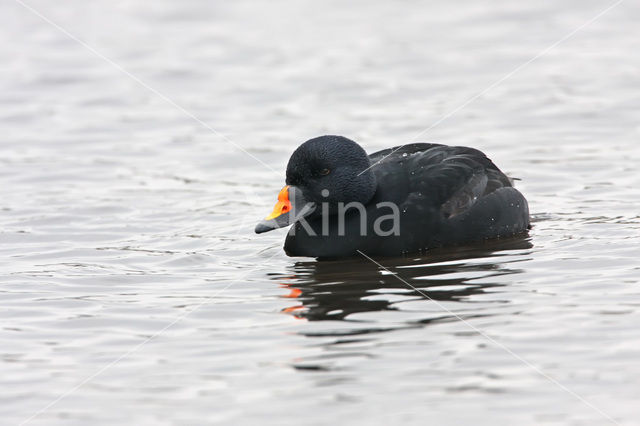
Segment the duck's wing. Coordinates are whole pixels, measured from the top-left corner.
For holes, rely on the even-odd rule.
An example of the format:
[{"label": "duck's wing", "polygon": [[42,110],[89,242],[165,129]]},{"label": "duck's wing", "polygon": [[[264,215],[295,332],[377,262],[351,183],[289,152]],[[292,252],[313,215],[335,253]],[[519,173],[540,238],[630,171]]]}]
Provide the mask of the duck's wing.
[{"label": "duck's wing", "polygon": [[446,218],[452,217],[464,212],[470,208],[478,199],[485,194],[488,181],[488,176],[484,173],[474,173],[454,194],[441,205],[441,210]]},{"label": "duck's wing", "polygon": [[369,155],[369,158],[372,165],[376,164],[380,164],[384,162],[397,160],[398,159],[412,154],[421,153],[425,153],[432,148],[441,147],[445,146],[441,144],[425,143],[413,143],[382,150]]},{"label": "duck's wing", "polygon": [[[452,217],[465,212],[481,198],[500,188],[512,186],[510,181],[484,153],[475,149],[464,147],[447,147],[440,149],[444,152],[440,162],[431,162],[422,169],[421,180],[416,184],[425,189],[433,203],[440,205],[441,210],[445,217]],[[424,165],[424,160],[417,156],[416,163]]]},{"label": "duck's wing", "polygon": [[440,145],[436,144],[417,143],[396,148],[392,148],[374,153],[370,157],[372,164],[377,163],[392,174],[399,173],[403,174],[407,193],[407,202],[411,204],[417,203],[440,208],[445,217],[453,217],[466,211],[482,197],[487,195],[499,188],[512,186],[509,180],[481,151],[472,148]]}]

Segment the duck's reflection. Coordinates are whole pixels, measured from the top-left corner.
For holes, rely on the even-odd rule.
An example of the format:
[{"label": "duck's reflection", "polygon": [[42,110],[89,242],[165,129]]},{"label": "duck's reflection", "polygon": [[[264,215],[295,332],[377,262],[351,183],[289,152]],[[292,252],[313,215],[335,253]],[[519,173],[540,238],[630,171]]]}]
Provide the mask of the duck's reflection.
[{"label": "duck's reflection", "polygon": [[437,301],[454,301],[473,300],[473,296],[483,293],[491,288],[505,285],[503,280],[493,283],[491,277],[522,272],[517,267],[517,262],[526,259],[532,245],[527,237],[487,243],[481,247],[435,250],[423,257],[377,259],[388,271],[365,258],[323,262],[311,261],[295,263],[287,274],[279,274],[272,277],[288,290],[288,294],[284,296],[296,301],[283,311],[310,321],[331,320],[354,320],[354,314],[374,311],[399,310],[401,302],[428,297]]}]

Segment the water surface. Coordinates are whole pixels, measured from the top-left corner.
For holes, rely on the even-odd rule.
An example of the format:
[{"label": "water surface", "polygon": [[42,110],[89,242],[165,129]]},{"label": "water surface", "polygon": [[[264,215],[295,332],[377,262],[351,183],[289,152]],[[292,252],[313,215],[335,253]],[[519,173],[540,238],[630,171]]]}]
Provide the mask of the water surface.
[{"label": "water surface", "polygon": [[[458,107],[613,4],[605,1],[477,2],[342,2],[70,1],[58,4],[34,0],[29,5],[145,83],[145,87],[15,1],[0,4],[0,301],[0,417],[5,424],[231,424],[599,424],[638,423],[640,391],[640,263],[637,256],[640,239],[640,73],[638,4],[626,0],[465,106]],[[482,149],[511,177],[529,200],[534,227],[527,237],[380,261],[386,270],[362,258],[331,262],[287,258],[281,250],[284,231],[255,236],[252,227],[272,208],[289,155],[301,141],[330,132],[358,140],[369,152],[414,140],[466,145]]]}]

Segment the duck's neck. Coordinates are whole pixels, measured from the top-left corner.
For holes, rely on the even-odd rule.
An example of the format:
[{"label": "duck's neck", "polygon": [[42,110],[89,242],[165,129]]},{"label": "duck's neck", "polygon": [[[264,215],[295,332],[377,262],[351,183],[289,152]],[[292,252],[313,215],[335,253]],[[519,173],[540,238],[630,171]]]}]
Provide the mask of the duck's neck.
[{"label": "duck's neck", "polygon": [[349,182],[347,187],[345,190],[345,203],[350,202],[358,202],[366,205],[373,197],[377,189],[377,181],[374,173],[372,169],[364,169],[364,172],[358,171],[362,174],[357,175]]}]

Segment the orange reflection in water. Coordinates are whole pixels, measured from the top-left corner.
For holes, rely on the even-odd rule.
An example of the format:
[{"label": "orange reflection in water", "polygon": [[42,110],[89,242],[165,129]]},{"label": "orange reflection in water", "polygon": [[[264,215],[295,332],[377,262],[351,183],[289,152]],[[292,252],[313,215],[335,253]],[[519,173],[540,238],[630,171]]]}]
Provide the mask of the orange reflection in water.
[{"label": "orange reflection in water", "polygon": [[[299,304],[282,309],[281,312],[291,314],[294,318],[299,319],[305,319],[303,314],[306,309],[303,304]],[[288,294],[282,296],[280,297],[295,299],[302,295],[302,290],[298,288],[291,287],[292,284],[282,283],[279,285],[284,288],[289,290]]]}]

